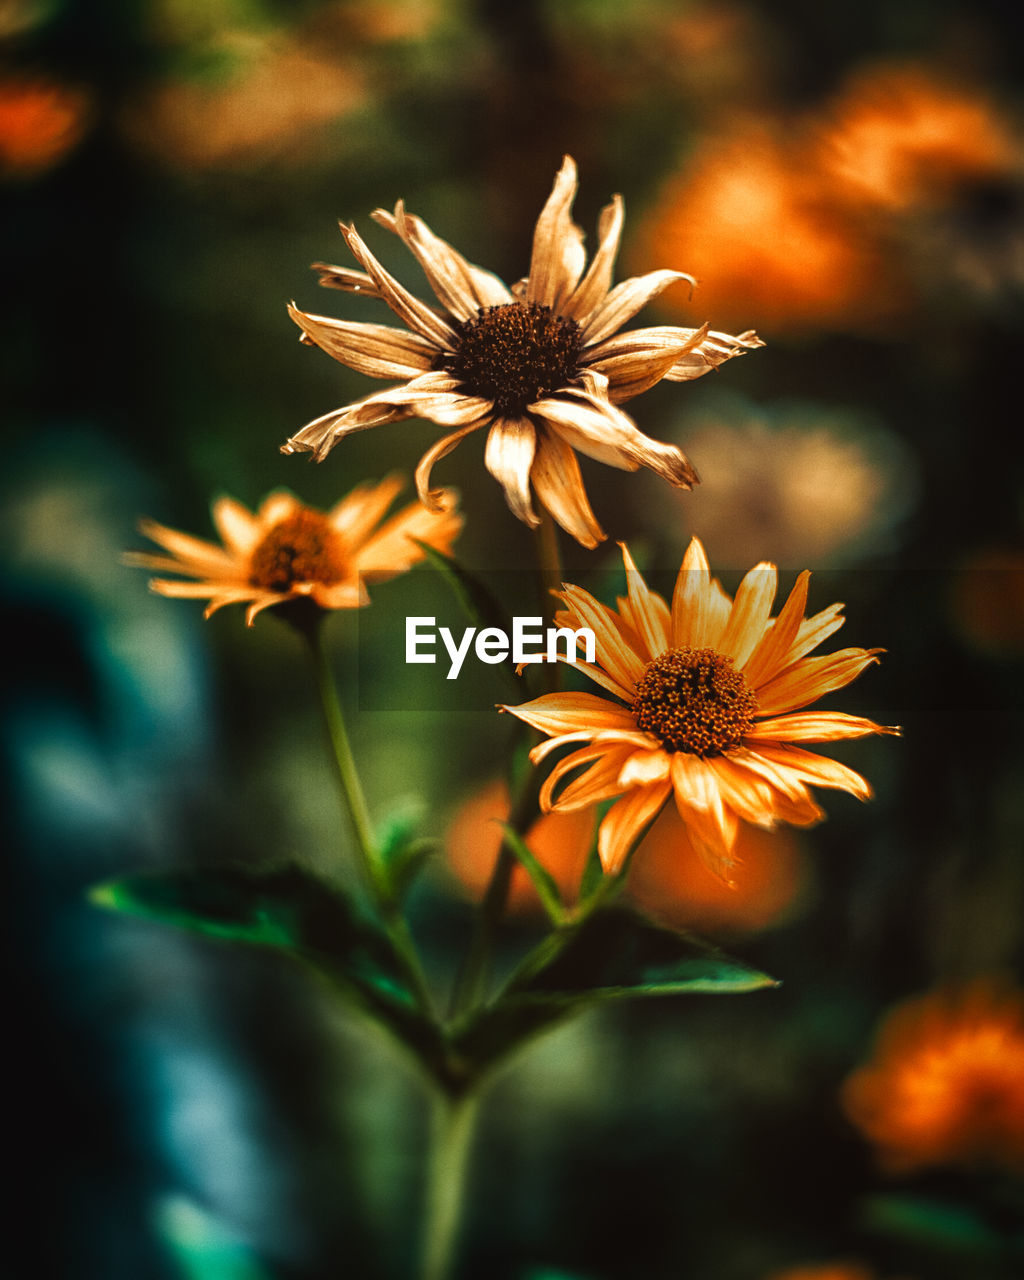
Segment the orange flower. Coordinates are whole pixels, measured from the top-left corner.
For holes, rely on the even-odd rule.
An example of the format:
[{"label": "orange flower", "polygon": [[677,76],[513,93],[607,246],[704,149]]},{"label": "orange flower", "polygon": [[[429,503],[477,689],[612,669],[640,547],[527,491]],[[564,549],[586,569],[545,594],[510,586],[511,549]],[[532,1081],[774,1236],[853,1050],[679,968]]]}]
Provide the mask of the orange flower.
[{"label": "orange flower", "polygon": [[[502,836],[500,822],[508,819],[510,808],[508,789],[504,782],[494,781],[474,796],[459,810],[449,831],[446,845],[449,866],[474,899],[483,897],[499,853]],[[584,867],[593,839],[595,819],[592,811],[542,814],[526,833],[525,842],[538,860],[552,874],[564,904],[571,905],[577,897]],[[518,864],[513,871],[508,903],[512,912],[540,911],[540,902],[526,869]]]},{"label": "orange flower", "polygon": [[344,364],[371,377],[404,381],[310,422],[283,446],[283,452],[310,451],[320,461],[344,435],[416,416],[453,429],[428,448],[416,470],[416,484],[422,502],[435,507],[438,495],[430,489],[431,468],[467,436],[486,427],[485,466],[503,488],[510,511],[528,526],[540,525],[533,497],[582,545],[592,547],[605,536],[589,506],[574,450],[626,471],[647,467],[678,488],[690,489],[697,474],[677,447],[647,438],[618,406],[660,382],[693,380],[746,349],[764,345],[751,331],[736,337],[702,328],[657,327],[619,332],[648,302],[675,281],[691,279],[680,271],[661,270],[610,286],[625,214],[619,195],[600,214],[598,248],[587,268],[582,233],[570,215],[577,188],[576,164],[566,156],[535,229],[529,275],[513,288],[467,261],[399,202],[393,214],[377,209],[373,218],[403,241],[421,265],[442,309],[428,306],[405,290],[378,262],[352,226],[340,227],[349,249],[364,270],[321,265],[321,283],[385,301],[407,329],[331,319],[288,309],[305,338]]},{"label": "orange flower", "polygon": [[86,97],[81,91],[46,80],[11,79],[0,83],[0,172],[15,175],[32,175],[50,168],[78,143],[86,129],[89,113]]},{"label": "orange flower", "polygon": [[[891,311],[895,286],[891,273],[884,272],[875,242],[840,207],[804,144],[778,138],[760,123],[705,145],[687,169],[666,186],[649,220],[644,241],[648,255],[674,260],[684,253],[700,283],[699,298],[728,324],[739,313],[757,315],[760,327],[784,331],[827,325],[863,327]],[[674,309],[678,304],[670,297],[661,304]]]},{"label": "orange flower", "polygon": [[877,1037],[873,1059],[847,1079],[842,1096],[847,1115],[876,1148],[883,1167],[895,1173],[948,1164],[995,1165],[1024,1170],[1024,993],[1004,989],[992,981],[979,981],[965,988],[939,990],[904,1002],[888,1014]]},{"label": "orange flower", "polygon": [[955,85],[926,68],[911,64],[871,67],[853,79],[839,95],[821,141],[823,166],[837,185],[841,198],[897,213],[945,199],[952,188],[1015,170],[1019,165],[1018,148],[1005,121],[985,94]]},{"label": "orange flower", "polygon": [[[778,580],[775,566],[763,562],[746,574],[733,602],[710,573],[703,547],[694,537],[681,566],[671,606],[650,591],[623,545],[628,591],[613,611],[576,586],[564,586],[559,624],[594,630],[597,664],[575,664],[619,702],[588,693],[553,693],[505,710],[552,737],[530,753],[535,764],[564,744],[576,748],[556,765],[540,790],[542,809],[569,812],[620,795],[601,822],[598,850],[606,872],[619,872],[637,837],[672,795],[697,851],[717,874],[731,866],[741,819],[770,829],[781,821],[807,826],[823,817],[807,786],[837,787],[866,800],[872,792],[865,779],[848,767],[795,744],[899,732],[854,715],[800,710],[827,693],[845,686],[876,660],[879,650],[852,648],[821,656],[806,656],[842,625],[841,604],[804,619],[810,572],[802,572],[778,618],[769,618]],[[587,768],[555,797],[555,789],[565,776],[584,764]]]},{"label": "orange flower", "polygon": [[873,1280],[874,1272],[857,1263],[843,1262],[803,1265],[794,1267],[771,1273],[767,1280]]},{"label": "orange flower", "polygon": [[211,512],[223,545],[213,544],[145,519],[140,530],[170,554],[132,553],[125,560],[135,566],[180,574],[195,581],[152,579],[150,587],[164,596],[209,599],[205,617],[228,604],[249,603],[246,619],[249,626],[262,609],[296,600],[307,600],[325,610],[363,607],[370,602],[363,581],[381,581],[400,574],[425,558],[414,538],[447,552],[463,524],[450,493],[443,495],[448,506],[436,513],[415,502],[380,524],[404,482],[394,475],[377,484],[363,484],[325,513],[304,505],[284,490],[269,495],[254,514],[227,496],[216,501]]},{"label": "orange flower", "polygon": [[734,860],[731,884],[711,872],[697,853],[686,827],[672,806],[666,806],[642,841],[630,867],[627,892],[645,913],[673,927],[715,934],[753,932],[781,922],[789,916],[808,878],[805,859],[792,834],[783,829],[768,831],[741,821],[731,855]]}]

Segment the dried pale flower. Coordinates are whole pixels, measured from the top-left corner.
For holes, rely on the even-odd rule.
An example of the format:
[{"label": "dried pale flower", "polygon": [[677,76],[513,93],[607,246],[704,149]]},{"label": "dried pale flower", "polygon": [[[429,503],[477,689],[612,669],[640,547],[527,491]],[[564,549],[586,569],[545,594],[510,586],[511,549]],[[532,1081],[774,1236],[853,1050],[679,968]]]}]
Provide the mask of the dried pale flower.
[{"label": "dried pale flower", "polygon": [[883,1167],[894,1173],[945,1165],[994,1165],[1017,1170],[1024,1170],[1024,994],[988,979],[963,988],[942,989],[905,1001],[889,1013],[881,1026],[872,1059],[847,1079],[842,1093],[849,1118],[876,1148]]},{"label": "dried pale flower", "polygon": [[671,283],[692,278],[677,270],[658,270],[611,286],[623,221],[623,202],[617,195],[599,217],[599,247],[587,267],[582,234],[570,215],[578,184],[575,163],[566,156],[536,225],[528,277],[511,287],[466,260],[398,202],[393,214],[377,209],[373,218],[404,241],[423,269],[441,307],[428,306],[406,291],[378,262],[352,226],[340,226],[347,245],[364,271],[322,265],[320,283],[384,300],[408,328],[342,321],[288,309],[307,343],[317,345],[344,364],[372,377],[404,381],[310,422],[283,446],[283,452],[310,451],[320,461],[339,439],[353,432],[417,416],[452,429],[427,449],[416,470],[420,500],[435,508],[439,497],[430,487],[431,468],[468,435],[486,427],[485,467],[501,484],[513,515],[532,527],[540,524],[533,498],[584,546],[593,547],[605,536],[589,505],[574,450],[626,471],[645,466],[683,490],[698,481],[693,467],[679,449],[644,436],[619,406],[662,380],[685,381],[699,377],[731,357],[763,344],[752,331],[735,336],[710,330],[663,326],[619,332],[622,326]]},{"label": "dried pale flower", "polygon": [[364,583],[386,580],[408,570],[425,557],[416,539],[448,552],[462,525],[451,493],[444,493],[442,509],[431,512],[416,501],[384,521],[386,513],[403,486],[403,479],[393,475],[376,484],[362,484],[325,513],[305,505],[283,490],[267,496],[254,514],[232,498],[219,498],[211,510],[221,545],[190,536],[149,520],[141,521],[140,530],[168,554],[130,553],[125,562],[139,567],[178,574],[191,581],[155,577],[149,586],[160,595],[208,600],[205,617],[228,604],[246,603],[249,626],[264,608],[304,599],[324,610],[358,608],[370,603]]},{"label": "dried pale flower", "polygon": [[[804,619],[810,573],[804,570],[776,619],[769,617],[778,582],[775,566],[761,562],[745,575],[733,601],[711,575],[702,544],[694,537],[682,562],[671,605],[648,587],[623,545],[628,592],[611,610],[579,587],[566,584],[560,596],[567,608],[556,617],[560,625],[592,628],[596,642],[596,663],[575,666],[619,701],[579,692],[551,693],[519,706],[501,708],[551,736],[530,753],[535,764],[565,744],[576,748],[556,765],[541,788],[541,807],[568,812],[620,795],[602,820],[597,847],[606,872],[618,872],[640,833],[672,795],[695,848],[713,870],[723,875],[733,861],[740,820],[771,829],[780,822],[809,826],[824,815],[807,788],[812,785],[845,790],[863,800],[872,795],[868,782],[848,766],[806,750],[801,744],[899,732],[862,717],[836,712],[802,710],[825,694],[847,685],[877,659],[878,650],[851,648],[826,655],[806,656],[843,624],[839,603]],[[564,776],[584,765],[587,769],[554,795]]]},{"label": "dried pale flower", "polygon": [[[448,867],[475,900],[483,897],[499,854],[502,838],[501,822],[509,819],[510,801],[507,784],[495,780],[470,798],[455,815],[445,843]],[[585,810],[569,813],[549,813],[540,816],[525,833],[524,840],[536,858],[554,878],[564,903],[571,904],[576,899],[588,854],[593,842],[596,815]],[[541,910],[540,900],[525,868],[517,864],[513,869],[507,907],[515,914]]]}]

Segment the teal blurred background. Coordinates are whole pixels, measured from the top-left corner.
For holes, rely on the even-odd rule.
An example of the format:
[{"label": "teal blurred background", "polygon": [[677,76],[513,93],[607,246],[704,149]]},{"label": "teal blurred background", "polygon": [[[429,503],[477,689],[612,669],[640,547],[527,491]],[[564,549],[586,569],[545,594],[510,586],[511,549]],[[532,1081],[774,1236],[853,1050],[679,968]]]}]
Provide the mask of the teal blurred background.
[{"label": "teal blurred background", "polygon": [[[427,1118],[418,1083],[389,1047],[272,959],[102,914],[84,904],[88,886],[113,874],[182,862],[304,860],[333,873],[345,838],[311,684],[294,637],[269,614],[248,632],[238,610],[202,622],[199,606],[156,599],[120,560],[142,515],[208,537],[210,499],[225,492],[251,506],[279,485],[325,507],[361,481],[412,468],[436,429],[416,421],[352,437],[320,467],[277,450],[301,424],[370,390],[370,383],[298,342],[284,303],[355,319],[383,319],[372,303],[316,288],[310,261],[347,262],[335,222],[352,219],[388,267],[422,295],[414,262],[367,215],[399,198],[469,257],[513,281],[526,271],[533,224],[564,152],[581,166],[576,215],[592,246],[598,209],[618,190],[628,209],[620,276],[671,265],[701,279],[640,321],[759,330],[768,345],[695,384],[660,386],[632,406],[642,430],[685,447],[705,479],[693,495],[584,463],[597,518],[666,585],[695,532],[730,588],[756,559],[815,569],[811,607],[848,602],[843,644],[886,647],[885,661],[832,706],[904,725],[905,736],[835,750],[876,784],[873,804],[826,796],[830,821],[787,846],[800,871],[760,920],[712,913],[695,922],[785,983],[773,993],[609,1011],[566,1026],[517,1062],[491,1091],[475,1156],[460,1275],[525,1280],[757,1280],[796,1265],[852,1259],[878,1280],[1008,1280],[1024,1272],[1021,1184],[996,1170],[936,1169],[892,1180],[839,1108],[840,1083],[867,1056],[880,1014],[905,996],[976,975],[1021,974],[1024,824],[1021,742],[1024,568],[1019,372],[1024,309],[1023,39],[1016,6],[895,0],[838,8],[793,1],[307,0],[5,0],[0,5],[0,162],[4,295],[3,609],[16,656],[6,664],[3,743],[10,823],[11,1117],[29,1121],[11,1164],[23,1196],[9,1275],[66,1280],[312,1280],[411,1274]],[[463,803],[500,774],[512,727],[489,709],[509,694],[497,677],[460,684],[458,713],[436,711],[399,660],[404,615],[449,609],[429,572],[377,587],[370,611],[330,619],[329,635],[374,813],[422,799],[441,834]],[[521,569],[532,551],[469,440],[434,475],[460,489],[468,521],[458,554],[486,574]],[[441,865],[414,896],[415,927],[440,977],[453,970],[469,909]],[[592,582],[618,555],[566,546],[567,577]],[[896,1195],[939,1207],[926,1221],[897,1213]]]}]

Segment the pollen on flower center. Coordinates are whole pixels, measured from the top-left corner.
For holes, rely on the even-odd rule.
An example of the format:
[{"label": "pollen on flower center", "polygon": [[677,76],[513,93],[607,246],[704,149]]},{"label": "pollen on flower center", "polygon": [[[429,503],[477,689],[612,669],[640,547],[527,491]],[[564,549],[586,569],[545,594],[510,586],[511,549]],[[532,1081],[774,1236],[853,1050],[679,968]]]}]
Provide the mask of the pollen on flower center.
[{"label": "pollen on flower center", "polygon": [[332,584],[341,580],[346,574],[346,559],[340,537],[322,513],[302,507],[272,527],[252,553],[250,564],[250,585],[272,591],[285,592],[297,584],[308,583]]},{"label": "pollen on flower center", "polygon": [[492,401],[499,413],[521,415],[530,403],[566,385],[576,374],[583,342],[580,327],[574,320],[554,313],[550,307],[536,303],[515,302],[481,309],[477,315],[456,325],[458,339],[455,352],[441,356],[437,364],[457,377],[465,393]]},{"label": "pollen on flower center", "polygon": [[752,726],[758,703],[743,674],[735,669],[732,659],[709,649],[674,648],[668,650],[648,665],[637,684],[632,708],[640,729],[657,737],[665,748],[706,757],[718,755],[738,745],[743,735]]}]

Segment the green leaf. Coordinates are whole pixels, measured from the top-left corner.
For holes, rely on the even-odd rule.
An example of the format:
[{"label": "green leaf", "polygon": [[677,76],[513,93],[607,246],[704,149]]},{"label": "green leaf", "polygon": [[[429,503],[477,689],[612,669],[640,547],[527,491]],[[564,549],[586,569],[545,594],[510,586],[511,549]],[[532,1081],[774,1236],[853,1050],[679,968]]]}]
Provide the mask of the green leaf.
[{"label": "green leaf", "polygon": [[524,962],[498,1001],[482,1014],[453,1029],[453,1047],[476,1071],[490,1065],[530,1038],[589,1006],[606,1002],[690,994],[737,994],[778,986],[771,977],[692,938],[648,922],[625,908],[598,911],[580,926],[567,925],[546,937]]},{"label": "green leaf", "polygon": [[428,1063],[444,1054],[438,1028],[422,1014],[405,977],[405,969],[387,933],[356,909],[343,892],[296,866],[273,870],[221,866],[134,874],[98,885],[89,894],[91,901],[107,909],[167,923],[222,940],[273,948],[314,969],[347,999],[383,1025]]},{"label": "green leaf", "polygon": [[265,1270],[248,1246],[214,1218],[188,1199],[175,1196],[164,1199],[158,1206],[154,1219],[157,1233],[173,1259],[183,1280],[270,1280],[270,1273]]},{"label": "green leaf", "polygon": [[515,995],[587,1001],[648,997],[691,993],[710,994],[747,992],[779,985],[763,973],[691,937],[652,923],[623,907],[595,912],[549,962],[532,968],[513,989]]},{"label": "green leaf", "polygon": [[400,903],[426,862],[439,848],[439,843],[431,838],[419,837],[417,832],[424,815],[425,806],[419,797],[406,797],[396,803],[376,832],[376,843],[394,900]]},{"label": "green leaf", "polygon": [[565,914],[556,882],[546,868],[541,864],[522,838],[509,823],[501,822],[505,842],[530,876],[542,904],[553,924],[559,925],[565,920]]},{"label": "green leaf", "polygon": [[866,1199],[862,1207],[862,1219],[870,1229],[903,1239],[946,1255],[951,1253],[998,1256],[1010,1243],[978,1215],[975,1210],[966,1206],[913,1196],[880,1195]]}]

